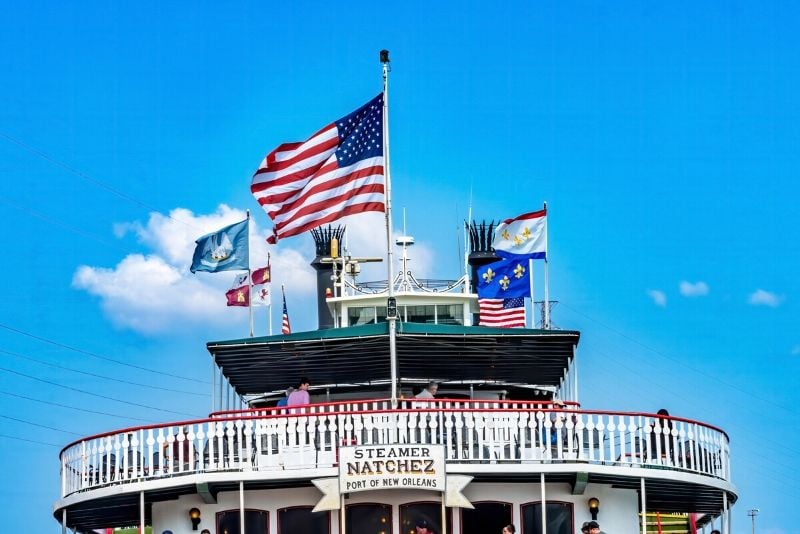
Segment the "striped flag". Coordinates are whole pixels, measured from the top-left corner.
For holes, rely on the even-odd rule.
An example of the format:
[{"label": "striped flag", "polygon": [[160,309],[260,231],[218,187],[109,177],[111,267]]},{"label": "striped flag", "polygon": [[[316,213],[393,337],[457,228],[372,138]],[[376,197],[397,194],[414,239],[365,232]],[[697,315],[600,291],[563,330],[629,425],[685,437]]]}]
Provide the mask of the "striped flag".
[{"label": "striped flag", "polygon": [[479,325],[484,326],[508,328],[517,327],[525,327],[525,315],[524,298],[520,297],[501,299],[489,298],[479,298],[479,304],[480,320]]},{"label": "striped flag", "polygon": [[373,211],[383,212],[385,208],[385,189],[383,147],[383,94],[381,93],[359,109],[326,126],[306,141],[282,144],[266,156],[252,178],[251,192],[274,223],[273,234],[267,241],[275,244],[278,239],[296,235],[352,214]]},{"label": "striped flag", "polygon": [[291,329],[285,297],[285,293],[283,293],[283,300],[282,323],[282,334],[285,335],[291,334]]}]

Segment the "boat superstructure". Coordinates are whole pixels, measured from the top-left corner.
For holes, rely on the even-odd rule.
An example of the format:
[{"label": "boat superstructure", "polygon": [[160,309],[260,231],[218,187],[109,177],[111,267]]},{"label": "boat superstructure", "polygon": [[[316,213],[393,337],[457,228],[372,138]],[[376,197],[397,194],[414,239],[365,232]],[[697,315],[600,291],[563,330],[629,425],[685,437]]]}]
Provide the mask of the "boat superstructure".
[{"label": "boat superstructure", "polygon": [[[61,494],[53,513],[64,527],[83,532],[112,526],[149,525],[156,533],[325,533],[414,534],[417,524],[427,524],[430,532],[467,534],[499,531],[504,524],[514,523],[520,533],[576,533],[583,522],[596,519],[606,532],[621,534],[654,531],[669,519],[688,531],[715,522],[727,534],[729,509],[738,497],[731,479],[729,438],[723,430],[698,421],[659,414],[588,409],[580,405],[576,351],[581,336],[578,331],[547,329],[504,329],[477,326],[477,297],[471,282],[476,268],[494,259],[486,234],[492,227],[473,225],[469,263],[473,276],[450,281],[418,280],[408,267],[408,238],[404,238],[400,272],[393,282],[399,321],[394,341],[387,322],[387,284],[359,284],[356,277],[359,261],[337,251],[344,230],[330,228],[315,233],[320,327],[317,331],[209,342],[206,346],[217,370],[214,382],[215,409],[207,418],[122,429],[77,440],[61,451]],[[312,404],[289,408],[277,405],[287,387],[303,376],[312,378]],[[435,399],[415,396],[430,380],[440,384]],[[397,396],[392,397],[391,344],[396,348]]]}]

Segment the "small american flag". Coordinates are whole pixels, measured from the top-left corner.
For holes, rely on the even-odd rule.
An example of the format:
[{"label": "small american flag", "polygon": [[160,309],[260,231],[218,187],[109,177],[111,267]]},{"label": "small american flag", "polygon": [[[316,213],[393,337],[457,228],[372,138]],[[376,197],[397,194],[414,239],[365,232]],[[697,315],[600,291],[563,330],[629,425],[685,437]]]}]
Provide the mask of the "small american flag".
[{"label": "small american flag", "polygon": [[285,335],[291,334],[291,329],[285,297],[285,292],[283,295],[283,300],[282,323],[282,334]]},{"label": "small american flag", "polygon": [[267,241],[274,244],[278,239],[296,235],[352,214],[373,211],[385,212],[383,140],[383,94],[381,93],[359,109],[326,126],[304,142],[284,143],[267,155],[254,175],[251,185],[251,192],[274,223],[273,234]]},{"label": "small american flag", "polygon": [[487,298],[479,300],[480,320],[479,325],[485,326],[509,328],[516,327],[525,327],[525,315],[524,298],[520,297],[500,299],[493,299]]}]

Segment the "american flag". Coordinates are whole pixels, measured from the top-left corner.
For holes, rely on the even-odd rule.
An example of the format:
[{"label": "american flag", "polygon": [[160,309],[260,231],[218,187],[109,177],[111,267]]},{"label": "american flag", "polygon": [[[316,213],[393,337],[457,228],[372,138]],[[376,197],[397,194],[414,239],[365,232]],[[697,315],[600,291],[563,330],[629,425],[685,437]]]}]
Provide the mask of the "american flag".
[{"label": "american flag", "polygon": [[514,297],[516,298],[496,299],[489,298],[479,299],[480,325],[485,326],[510,328],[515,327],[525,327],[525,315],[524,298],[520,297]]},{"label": "american flag", "polygon": [[291,333],[291,329],[285,297],[285,292],[283,295],[283,300],[282,323],[282,334],[287,335]]},{"label": "american flag", "polygon": [[267,241],[274,244],[279,239],[299,234],[351,214],[385,210],[383,140],[383,94],[381,93],[359,109],[326,126],[306,141],[282,144],[266,156],[254,175],[251,186],[252,193],[274,223],[273,235]]}]

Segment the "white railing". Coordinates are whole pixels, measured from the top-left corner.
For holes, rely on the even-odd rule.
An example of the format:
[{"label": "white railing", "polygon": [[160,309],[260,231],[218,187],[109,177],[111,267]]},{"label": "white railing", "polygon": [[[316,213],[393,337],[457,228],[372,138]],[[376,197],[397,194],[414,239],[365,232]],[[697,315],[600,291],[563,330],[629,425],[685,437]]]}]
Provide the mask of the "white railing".
[{"label": "white railing", "polygon": [[694,421],[640,413],[605,412],[580,410],[577,406],[511,401],[436,400],[405,400],[393,411],[387,399],[311,405],[300,408],[277,408],[215,413],[208,419],[128,429],[78,440],[61,452],[62,496],[88,489],[136,481],[218,471],[279,471],[336,467],[340,445],[405,443],[444,444],[448,464],[499,464],[514,464],[523,469],[520,464],[569,463],[646,467],[677,470],[729,480],[729,441],[724,431]]}]

